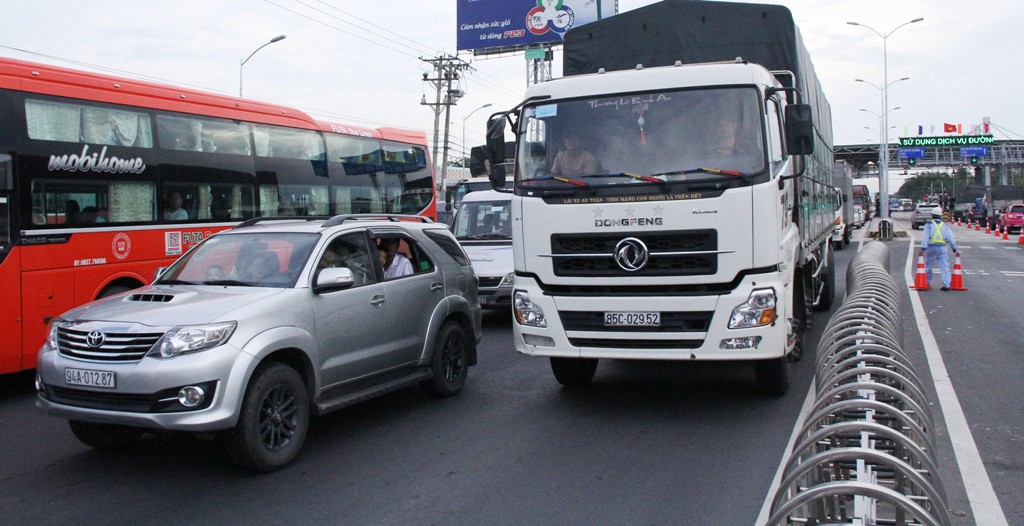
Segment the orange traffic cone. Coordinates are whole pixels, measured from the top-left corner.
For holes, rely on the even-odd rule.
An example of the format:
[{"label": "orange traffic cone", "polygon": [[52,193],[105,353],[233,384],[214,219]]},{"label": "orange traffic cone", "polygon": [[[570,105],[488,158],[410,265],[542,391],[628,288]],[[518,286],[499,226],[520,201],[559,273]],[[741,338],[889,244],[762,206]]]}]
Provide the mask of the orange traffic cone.
[{"label": "orange traffic cone", "polygon": [[915,277],[915,283],[908,288],[919,290],[930,290],[927,280],[927,276],[925,270],[925,259],[923,255],[920,255],[917,265],[917,269]]},{"label": "orange traffic cone", "polygon": [[1024,226],[1022,226],[1018,239],[1018,244],[1023,245],[1024,245]]},{"label": "orange traffic cone", "polygon": [[980,219],[975,225],[975,231],[980,231]]},{"label": "orange traffic cone", "polygon": [[1008,226],[1004,226],[1006,227],[1003,227],[1002,240],[1009,240],[1008,231]]},{"label": "orange traffic cone", "polygon": [[992,232],[990,225],[991,224],[986,224],[985,234],[990,235]]},{"label": "orange traffic cone", "polygon": [[993,235],[998,239],[1000,236],[1000,230],[998,226],[996,226],[993,231]]},{"label": "orange traffic cone", "polygon": [[962,226],[962,218],[958,218],[957,221],[957,225],[958,227]]},{"label": "orange traffic cone", "polygon": [[962,268],[959,254],[956,255],[954,268],[952,274],[950,290],[957,291],[966,291],[969,290],[963,286]]}]

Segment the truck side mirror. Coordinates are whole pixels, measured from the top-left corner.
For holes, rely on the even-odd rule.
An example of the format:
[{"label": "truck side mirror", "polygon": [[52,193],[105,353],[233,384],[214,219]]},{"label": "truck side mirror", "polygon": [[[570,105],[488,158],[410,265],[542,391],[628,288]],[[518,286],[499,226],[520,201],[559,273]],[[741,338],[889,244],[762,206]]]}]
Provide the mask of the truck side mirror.
[{"label": "truck side mirror", "polygon": [[812,113],[810,105],[804,104],[793,104],[785,107],[785,129],[787,152],[791,155],[805,155],[813,153],[814,135]]},{"label": "truck side mirror", "polygon": [[504,137],[504,133],[506,121],[503,114],[491,117],[488,121],[486,140],[487,153],[490,164],[489,177],[492,187],[497,189],[504,187],[506,178],[505,169],[502,165],[506,159],[506,143]]}]

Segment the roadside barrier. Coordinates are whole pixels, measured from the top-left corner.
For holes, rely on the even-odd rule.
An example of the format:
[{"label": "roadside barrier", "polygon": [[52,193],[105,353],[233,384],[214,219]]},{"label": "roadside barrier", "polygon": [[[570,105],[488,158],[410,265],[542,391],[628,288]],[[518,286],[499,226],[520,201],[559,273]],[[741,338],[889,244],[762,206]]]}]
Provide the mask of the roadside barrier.
[{"label": "roadside barrier", "polygon": [[818,348],[815,380],[816,396],[784,470],[780,486],[774,497],[767,526],[818,524],[904,524],[948,526],[950,522],[945,491],[939,478],[933,444],[934,424],[920,378],[902,349],[901,298],[888,270],[889,250],[885,243],[875,242],[865,245],[847,269],[847,298],[825,326]]}]

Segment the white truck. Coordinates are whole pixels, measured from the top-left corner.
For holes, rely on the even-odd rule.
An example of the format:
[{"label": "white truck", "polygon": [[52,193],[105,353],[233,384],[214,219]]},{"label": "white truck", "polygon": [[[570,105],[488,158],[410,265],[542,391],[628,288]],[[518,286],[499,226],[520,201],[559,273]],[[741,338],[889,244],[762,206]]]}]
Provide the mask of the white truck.
[{"label": "white truck", "polygon": [[[830,241],[834,222],[833,161],[830,110],[790,12],[782,6],[675,0],[658,3],[568,31],[565,41],[564,78],[531,86],[522,104],[489,117],[487,141],[491,167],[505,162],[505,129],[516,138],[512,211],[515,276],[513,298],[515,348],[524,355],[549,357],[555,378],[565,386],[590,383],[600,359],[737,361],[755,364],[756,380],[768,394],[783,395],[789,387],[789,363],[800,355],[800,341],[814,308],[828,309],[833,301],[835,273]],[[503,172],[492,173],[496,188],[505,181]]]}]

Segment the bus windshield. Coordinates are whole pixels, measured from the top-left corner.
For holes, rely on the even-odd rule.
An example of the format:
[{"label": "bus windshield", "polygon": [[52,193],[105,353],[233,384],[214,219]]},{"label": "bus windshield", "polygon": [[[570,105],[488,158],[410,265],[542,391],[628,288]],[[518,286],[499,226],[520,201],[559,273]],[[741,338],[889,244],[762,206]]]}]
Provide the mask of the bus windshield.
[{"label": "bus windshield", "polygon": [[524,108],[518,129],[520,133],[516,172],[516,182],[533,188],[564,187],[568,184],[593,188],[619,185],[736,178],[749,185],[751,176],[765,174],[766,163],[763,114],[757,90],[751,87],[728,87],[712,89],[668,91],[541,102]]}]

